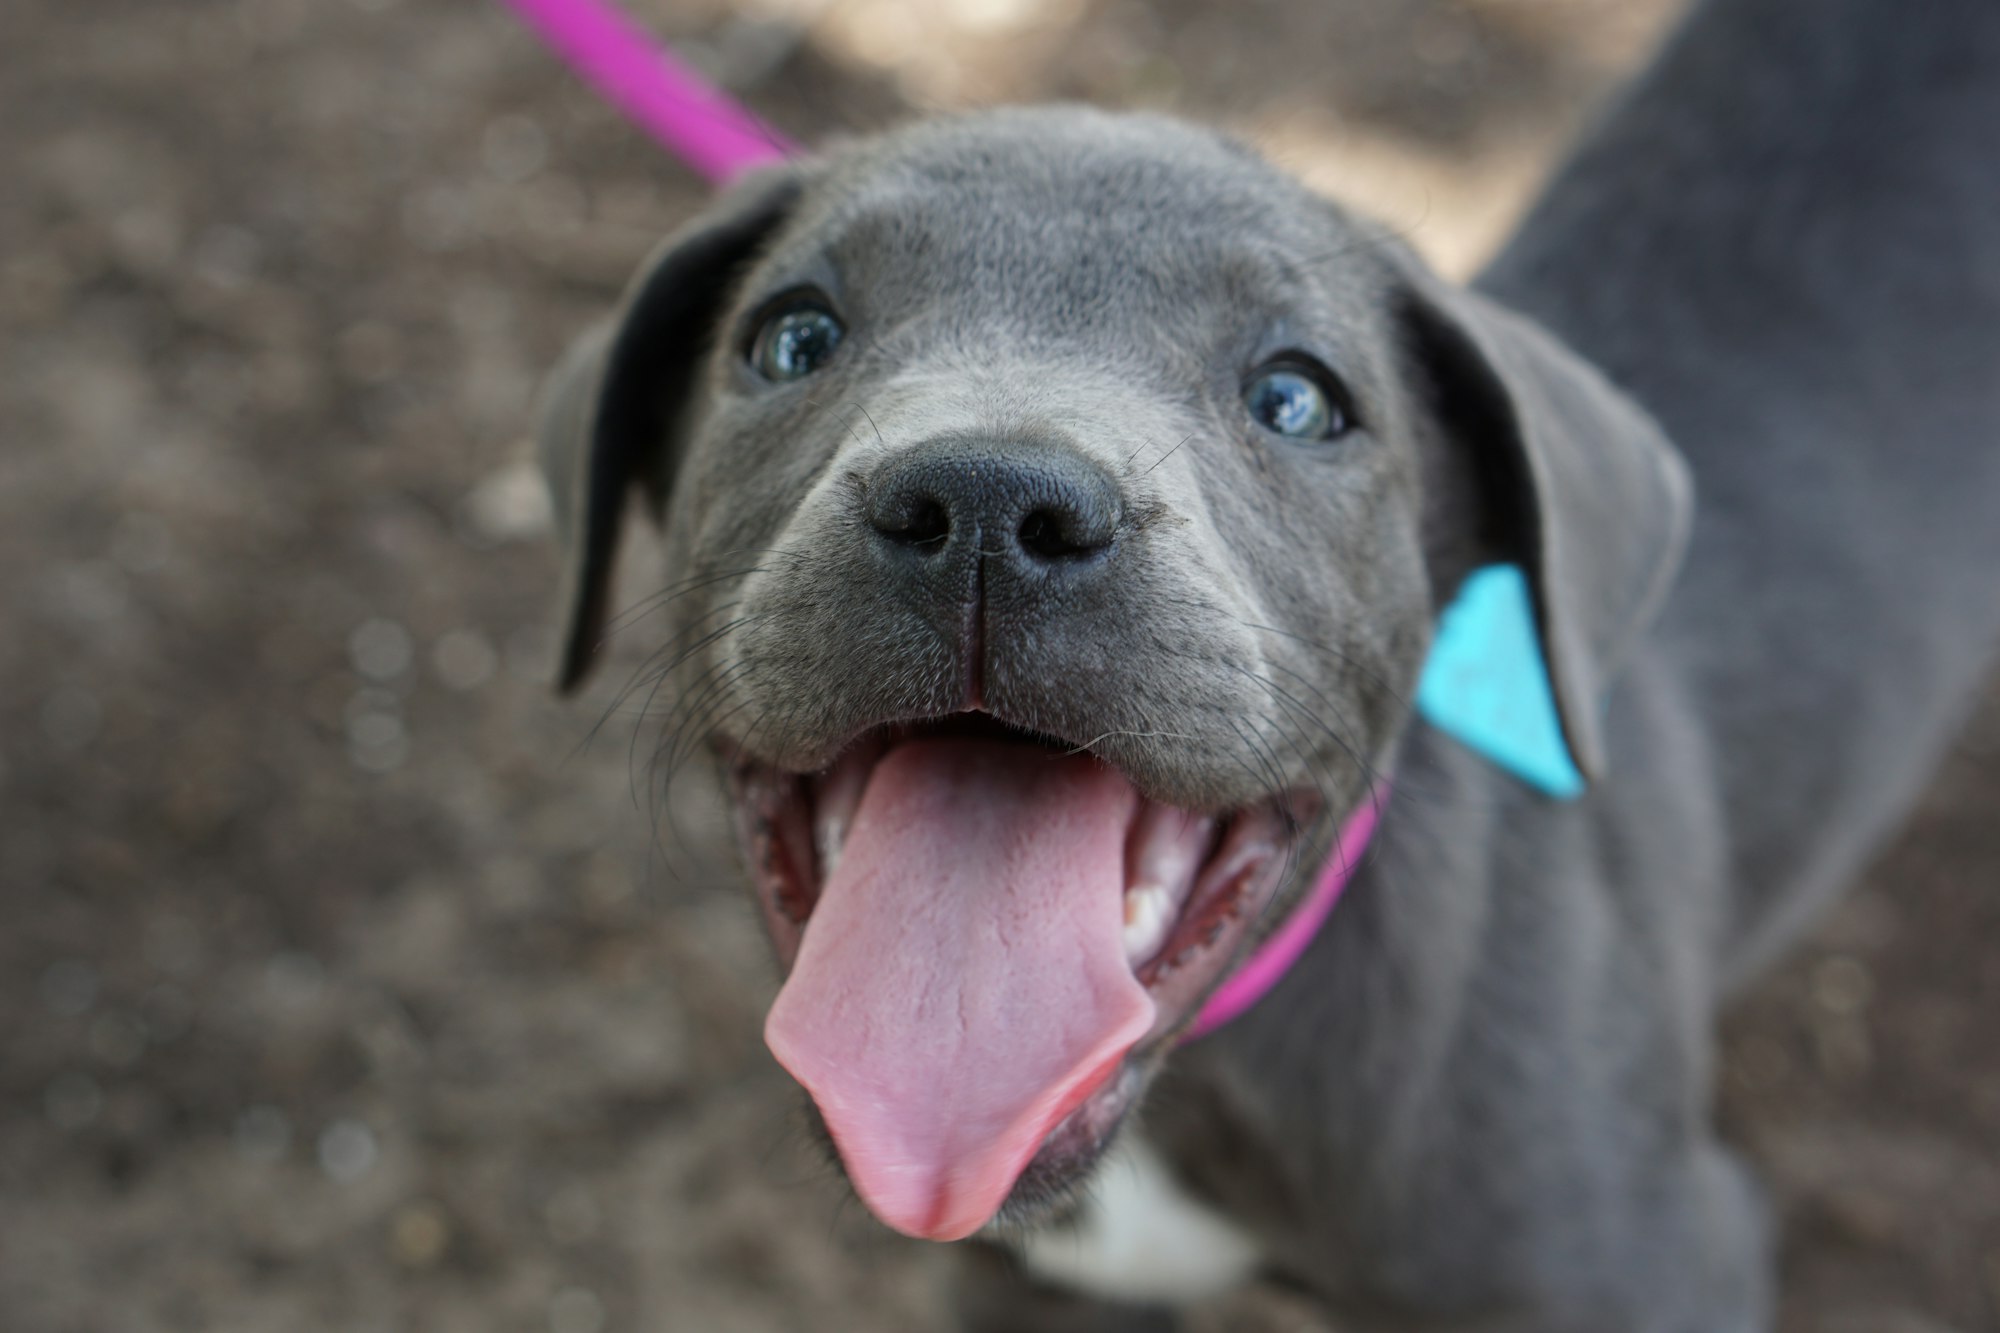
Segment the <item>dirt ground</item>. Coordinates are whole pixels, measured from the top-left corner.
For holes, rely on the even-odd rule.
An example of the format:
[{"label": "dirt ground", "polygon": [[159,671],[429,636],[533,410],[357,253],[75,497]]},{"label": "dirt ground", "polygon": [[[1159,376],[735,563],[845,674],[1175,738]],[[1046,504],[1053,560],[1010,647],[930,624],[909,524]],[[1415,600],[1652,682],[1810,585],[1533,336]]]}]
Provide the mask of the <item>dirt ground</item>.
[{"label": "dirt ground", "polygon": [[[499,8],[479,0],[7,0],[0,19],[0,643],[0,1328],[15,1333],[280,1330],[595,1333],[937,1328],[937,1260],[846,1206],[797,1139],[790,1090],[757,1041],[769,963],[697,790],[654,817],[637,718],[606,711],[618,672],[567,706],[545,694],[555,570],[522,436],[536,375],[704,190],[567,77]],[[1401,223],[1444,265],[1463,273],[1500,233],[1557,142],[1655,34],[1668,0],[765,0],[652,0],[637,12],[803,142],[934,108],[1049,96],[1174,109],[1235,125],[1314,181]],[[1784,1216],[1787,1333],[1974,1333],[2000,1327],[2000,702],[1978,717],[1913,823],[1853,897],[1731,1017],[1723,1091],[1724,1122],[1771,1179]],[[1201,1312],[1210,1331],[1320,1328],[1276,1297],[1249,1295]]]}]

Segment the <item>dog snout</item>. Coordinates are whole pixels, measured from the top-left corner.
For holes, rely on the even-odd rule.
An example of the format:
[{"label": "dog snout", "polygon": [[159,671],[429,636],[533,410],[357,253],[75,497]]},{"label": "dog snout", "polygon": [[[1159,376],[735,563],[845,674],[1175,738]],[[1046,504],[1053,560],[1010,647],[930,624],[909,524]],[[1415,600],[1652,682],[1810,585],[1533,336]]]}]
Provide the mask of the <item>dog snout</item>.
[{"label": "dog snout", "polygon": [[868,482],[865,503],[867,522],[885,546],[923,562],[960,563],[955,557],[976,555],[1018,573],[1032,574],[1100,559],[1111,549],[1123,510],[1117,483],[1093,462],[1067,446],[1044,443],[991,443],[948,440],[919,445],[886,462]]}]

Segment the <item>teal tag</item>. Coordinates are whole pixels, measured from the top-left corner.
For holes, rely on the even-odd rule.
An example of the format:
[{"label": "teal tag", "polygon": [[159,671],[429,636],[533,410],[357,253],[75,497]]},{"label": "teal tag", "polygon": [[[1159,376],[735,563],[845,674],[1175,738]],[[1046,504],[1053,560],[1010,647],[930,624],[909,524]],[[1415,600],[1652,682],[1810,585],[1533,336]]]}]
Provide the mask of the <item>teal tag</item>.
[{"label": "teal tag", "polygon": [[1545,662],[1538,642],[1534,612],[1525,576],[1517,565],[1491,565],[1472,572],[1444,613],[1417,688],[1416,707],[1430,722],[1551,796],[1568,800],[1583,793],[1585,782],[1564,741]]}]

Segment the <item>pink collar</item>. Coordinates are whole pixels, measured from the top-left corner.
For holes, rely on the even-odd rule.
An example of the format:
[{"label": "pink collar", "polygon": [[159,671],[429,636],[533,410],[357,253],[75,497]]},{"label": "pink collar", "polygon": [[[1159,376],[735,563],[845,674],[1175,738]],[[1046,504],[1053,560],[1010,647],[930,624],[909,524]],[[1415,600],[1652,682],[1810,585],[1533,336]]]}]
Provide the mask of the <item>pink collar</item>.
[{"label": "pink collar", "polygon": [[[743,171],[785,157],[794,150],[787,140],[705,81],[604,0],[504,0],[587,82],[677,157],[712,182],[723,183]],[[1389,789],[1384,782],[1347,820],[1317,881],[1280,927],[1211,995],[1182,1039],[1191,1040],[1206,1035],[1244,1013],[1279,983],[1320,929],[1369,845]]]},{"label": "pink collar", "polygon": [[1318,932],[1364,857],[1389,794],[1387,782],[1379,783],[1343,825],[1317,881],[1282,924],[1211,995],[1181,1040],[1191,1042],[1230,1022],[1257,1003],[1282,980]]}]

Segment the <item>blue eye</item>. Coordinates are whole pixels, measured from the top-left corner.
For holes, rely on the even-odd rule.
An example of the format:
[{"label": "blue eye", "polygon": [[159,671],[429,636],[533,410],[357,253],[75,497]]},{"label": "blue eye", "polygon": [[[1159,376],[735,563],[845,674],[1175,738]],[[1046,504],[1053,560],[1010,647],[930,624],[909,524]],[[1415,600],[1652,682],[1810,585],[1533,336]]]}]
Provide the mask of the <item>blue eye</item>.
[{"label": "blue eye", "polygon": [[836,316],[822,306],[804,304],[788,307],[769,318],[759,331],[752,345],[749,358],[754,368],[767,379],[782,383],[804,378],[822,367],[842,340],[845,328]]},{"label": "blue eye", "polygon": [[1253,419],[1266,429],[1284,437],[1302,440],[1327,440],[1347,431],[1349,423],[1343,410],[1314,378],[1299,369],[1280,366],[1260,371],[1245,385],[1244,403]]}]

